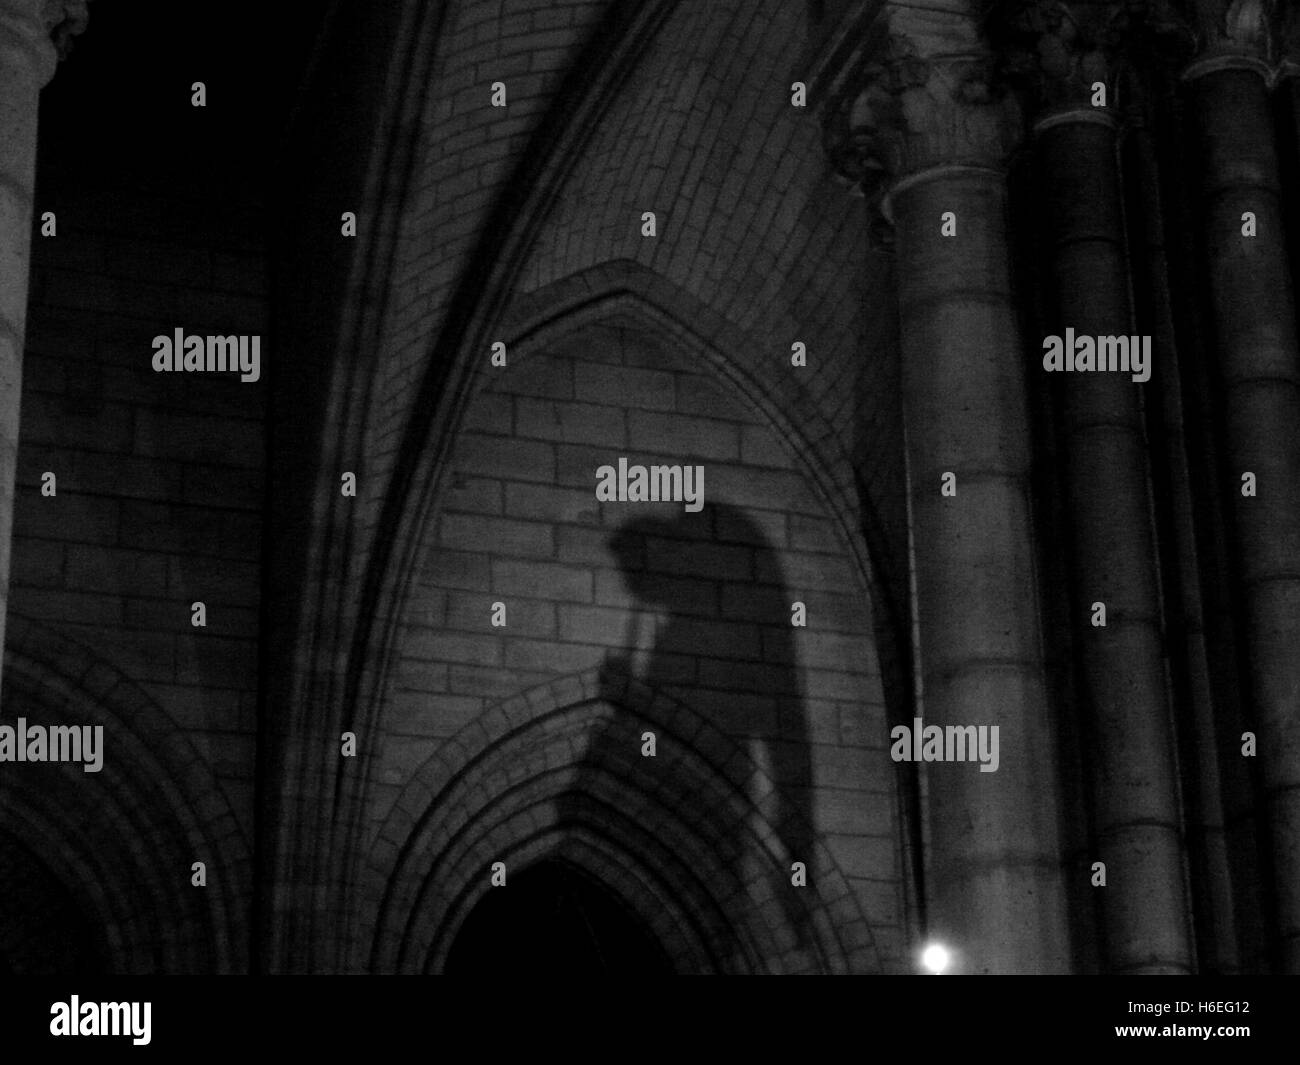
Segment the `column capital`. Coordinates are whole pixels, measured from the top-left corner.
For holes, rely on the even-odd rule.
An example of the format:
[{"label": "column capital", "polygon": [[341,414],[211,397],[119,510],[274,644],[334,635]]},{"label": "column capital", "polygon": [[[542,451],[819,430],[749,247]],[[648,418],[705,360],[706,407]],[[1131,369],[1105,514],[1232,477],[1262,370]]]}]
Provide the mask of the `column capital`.
[{"label": "column capital", "polygon": [[1226,69],[1242,69],[1257,72],[1270,87],[1282,78],[1300,73],[1300,15],[1290,0],[1198,0],[1194,6],[1194,27],[1200,47],[1196,56],[1183,72],[1183,80],[1190,80]]},{"label": "column capital", "polygon": [[89,18],[88,0],[43,0],[43,21],[60,58],[65,58],[71,49],[74,37],[85,31]]},{"label": "column capital", "polygon": [[1001,55],[1004,72],[1024,96],[1026,109],[1035,115],[1037,129],[1073,120],[1110,124],[1116,121],[1118,98],[1132,90],[1146,71],[1164,66],[1172,72],[1182,67],[1197,49],[1192,27],[1167,0],[1009,0],[987,3],[989,36]]},{"label": "column capital", "polygon": [[871,48],[862,50],[852,71],[840,70],[825,82],[831,87],[815,104],[822,127],[824,148],[834,171],[853,185],[888,218],[887,192],[897,183],[913,183],[931,171],[973,167],[1001,170],[1019,140],[1021,125],[1018,105],[996,77],[995,57],[983,44],[976,25],[969,19],[938,11],[895,9],[885,11],[864,36]]},{"label": "column capital", "polygon": [[73,38],[84,30],[88,19],[88,0],[0,0],[0,51],[15,53],[24,61],[34,64],[40,85],[46,84],[53,75],[59,59],[67,55]]},{"label": "column capital", "polygon": [[824,117],[825,148],[838,172],[858,182],[872,182],[874,174],[895,181],[928,169],[948,165],[1001,166],[1018,138],[1018,108],[994,83],[992,58],[985,54],[951,55],[926,58],[917,54],[904,39],[891,38],[888,57],[869,72],[870,79],[855,95],[843,97]]}]

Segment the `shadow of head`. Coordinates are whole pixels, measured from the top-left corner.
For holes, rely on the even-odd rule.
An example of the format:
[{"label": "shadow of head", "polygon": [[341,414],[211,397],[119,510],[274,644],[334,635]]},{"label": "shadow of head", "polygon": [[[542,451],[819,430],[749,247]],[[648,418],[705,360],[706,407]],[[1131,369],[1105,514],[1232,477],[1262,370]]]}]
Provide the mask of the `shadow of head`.
[{"label": "shadow of head", "polygon": [[669,609],[679,604],[692,582],[701,585],[724,582],[747,586],[748,600],[764,599],[760,612],[765,616],[786,598],[776,547],[757,522],[741,510],[726,504],[711,503],[700,513],[671,513],[640,516],[626,521],[610,535],[605,544],[616,561],[630,594],[642,602]]}]

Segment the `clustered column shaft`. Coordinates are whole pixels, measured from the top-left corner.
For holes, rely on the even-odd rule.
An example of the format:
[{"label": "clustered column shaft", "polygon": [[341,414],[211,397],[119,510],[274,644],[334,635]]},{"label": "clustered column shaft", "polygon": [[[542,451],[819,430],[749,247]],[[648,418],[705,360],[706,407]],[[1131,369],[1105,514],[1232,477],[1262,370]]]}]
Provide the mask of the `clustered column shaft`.
[{"label": "clustered column shaft", "polygon": [[[1108,969],[1120,972],[1187,972],[1191,966],[1170,711],[1164,676],[1164,650],[1143,430],[1137,385],[1128,373],[1082,370],[1065,379],[1068,480],[1074,534],[1076,606],[1083,623],[1082,662],[1092,726],[1091,765],[1099,860],[1106,864],[1107,886],[1101,898]],[[1060,324],[1088,336],[1129,336],[1132,332],[1122,200],[1116,163],[1115,124],[1108,114],[1082,110],[1052,115],[1037,126],[1044,185],[1049,188],[1053,267]],[[1105,605],[1105,625],[1094,624],[1095,603]]]},{"label": "clustered column shaft", "polygon": [[[1300,435],[1300,380],[1295,309],[1283,227],[1277,154],[1265,70],[1248,58],[1217,57],[1193,65],[1185,74],[1202,146],[1203,212],[1219,370],[1224,390],[1230,462],[1234,475],[1255,474],[1256,495],[1244,496],[1240,482],[1224,486],[1233,505],[1239,550],[1239,580],[1244,593],[1249,649],[1250,692],[1268,822],[1271,827],[1280,965],[1284,972],[1300,973]],[[1255,236],[1243,234],[1245,213],[1255,216]]]}]

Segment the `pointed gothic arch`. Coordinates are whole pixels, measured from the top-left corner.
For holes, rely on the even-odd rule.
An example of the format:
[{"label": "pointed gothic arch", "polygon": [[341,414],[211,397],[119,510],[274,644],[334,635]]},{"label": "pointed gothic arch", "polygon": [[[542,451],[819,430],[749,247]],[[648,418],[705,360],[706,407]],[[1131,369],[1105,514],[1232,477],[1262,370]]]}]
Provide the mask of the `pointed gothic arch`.
[{"label": "pointed gothic arch", "polygon": [[[26,618],[9,617],[2,700],[7,713],[43,725],[101,724],[104,730],[103,764],[99,772],[85,773],[82,764],[49,763],[8,768],[0,785],[0,821],[17,842],[40,856],[93,932],[99,957],[117,960],[117,969],[124,973],[238,971],[246,966],[247,917],[241,904],[252,874],[248,843],[210,766],[185,735],[139,686],[88,648]],[[191,887],[191,864],[205,861],[209,879],[206,888]]]},{"label": "pointed gothic arch", "polygon": [[[631,677],[604,678],[593,668],[504,699],[468,725],[424,763],[406,784],[368,853],[361,922],[370,971],[439,971],[463,920],[487,891],[493,861],[521,870],[541,858],[560,857],[579,865],[618,894],[683,970],[724,972],[879,971],[881,964],[871,927],[831,853],[819,842],[808,859],[808,888],[791,886],[788,859],[760,799],[774,790],[773,782],[743,749],[688,706]],[[653,770],[638,749],[643,728],[657,732],[658,752]],[[627,743],[592,745],[592,735],[617,721]],[[800,929],[792,927],[790,902],[799,908]]]}]

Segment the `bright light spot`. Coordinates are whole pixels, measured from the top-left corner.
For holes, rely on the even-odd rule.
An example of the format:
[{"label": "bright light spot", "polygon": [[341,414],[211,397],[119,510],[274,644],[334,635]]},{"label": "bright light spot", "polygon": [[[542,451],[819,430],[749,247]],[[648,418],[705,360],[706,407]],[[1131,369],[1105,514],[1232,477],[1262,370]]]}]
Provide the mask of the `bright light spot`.
[{"label": "bright light spot", "polygon": [[922,956],[922,963],[932,974],[941,974],[948,966],[950,962],[950,955],[947,949],[938,944],[933,944],[926,948]]}]

